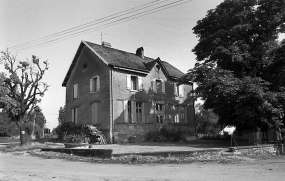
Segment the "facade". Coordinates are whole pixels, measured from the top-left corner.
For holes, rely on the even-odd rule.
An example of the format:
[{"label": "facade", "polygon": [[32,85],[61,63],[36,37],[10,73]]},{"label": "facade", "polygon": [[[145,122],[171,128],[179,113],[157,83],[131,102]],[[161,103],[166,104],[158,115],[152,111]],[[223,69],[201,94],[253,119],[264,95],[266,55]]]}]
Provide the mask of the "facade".
[{"label": "facade", "polygon": [[159,59],[152,59],[144,56],[144,51],[142,47],[137,49],[136,53],[130,53],[112,48],[106,43],[99,45],[85,41],[82,41],[77,51],[64,80],[62,86],[66,88],[66,120],[74,122],[80,125],[95,125],[109,138],[112,143],[128,142],[132,141],[139,142],[144,141],[145,137],[147,133],[156,131],[164,126],[170,129],[179,129],[190,136],[194,134],[194,102],[189,92],[193,89],[193,84],[189,82],[179,85],[176,80],[184,74],[168,63]]}]

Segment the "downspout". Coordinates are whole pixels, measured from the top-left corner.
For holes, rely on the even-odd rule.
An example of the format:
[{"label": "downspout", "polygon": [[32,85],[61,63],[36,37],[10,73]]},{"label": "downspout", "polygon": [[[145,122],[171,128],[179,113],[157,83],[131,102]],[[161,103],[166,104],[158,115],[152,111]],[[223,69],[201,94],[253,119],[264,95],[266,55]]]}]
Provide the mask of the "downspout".
[{"label": "downspout", "polygon": [[110,122],[110,141],[113,145],[114,141],[114,106],[113,91],[113,70],[111,66],[110,69],[110,97],[111,109],[110,113],[111,111]]}]

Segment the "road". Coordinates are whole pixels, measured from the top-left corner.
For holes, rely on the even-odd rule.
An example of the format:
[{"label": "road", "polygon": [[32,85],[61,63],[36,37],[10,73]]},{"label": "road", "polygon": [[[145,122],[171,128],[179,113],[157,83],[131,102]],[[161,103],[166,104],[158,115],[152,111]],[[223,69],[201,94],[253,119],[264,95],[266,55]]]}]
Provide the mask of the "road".
[{"label": "road", "polygon": [[243,180],[243,181],[250,180],[266,181],[271,180],[284,180],[285,176],[285,160],[278,160],[248,161],[237,163],[224,164],[214,163],[173,164],[155,164],[137,165],[115,164],[102,164],[78,162],[74,162],[57,159],[45,159],[31,156],[27,154],[17,155],[10,153],[4,153],[0,152],[0,180],[13,180],[17,181],[28,180],[30,181],[41,180],[45,181],[50,180],[56,181],[69,180],[73,181],[77,180],[120,181],[152,180],[157,181],[166,180],[183,181],[181,180],[193,181],[216,180],[234,181]]}]

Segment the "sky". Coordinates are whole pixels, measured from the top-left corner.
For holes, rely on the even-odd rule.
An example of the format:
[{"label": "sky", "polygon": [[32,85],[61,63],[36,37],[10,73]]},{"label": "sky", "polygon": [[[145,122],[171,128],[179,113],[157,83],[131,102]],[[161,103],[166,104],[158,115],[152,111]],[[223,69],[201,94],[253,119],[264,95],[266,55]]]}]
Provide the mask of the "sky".
[{"label": "sky", "polygon": [[[113,24],[108,21],[104,22],[111,24],[105,25],[97,20],[133,8],[142,7],[128,12],[133,15],[145,11],[150,11],[151,7],[142,6],[145,4],[152,5],[152,9],[160,6],[167,7],[166,4],[171,3],[175,4],[176,0],[161,1],[147,0],[52,0],[0,0],[0,51],[10,48],[10,50],[20,60],[32,59],[32,55],[38,56],[40,60],[49,62],[49,68],[44,77],[44,81],[51,85],[42,100],[40,106],[47,120],[46,126],[51,129],[57,126],[59,108],[65,104],[65,87],[62,87],[62,83],[81,41],[83,40],[101,44],[101,40],[111,43],[112,48],[134,53],[138,47],[144,47],[145,56],[155,58],[160,57],[161,60],[168,62],[185,73],[191,68],[193,68],[196,62],[194,53],[191,51],[198,42],[197,38],[191,29],[196,25],[197,21],[205,17],[208,10],[213,9],[224,0],[182,0],[178,2],[183,4],[127,21],[118,21]],[[94,21],[99,24],[97,24],[84,33],[70,34],[66,34],[66,30]],[[60,32],[63,33],[55,35],[57,40],[46,37]],[[4,71],[3,66],[0,64],[0,72]],[[25,44],[32,41],[36,44]],[[11,49],[14,46],[18,46],[18,48]]]}]

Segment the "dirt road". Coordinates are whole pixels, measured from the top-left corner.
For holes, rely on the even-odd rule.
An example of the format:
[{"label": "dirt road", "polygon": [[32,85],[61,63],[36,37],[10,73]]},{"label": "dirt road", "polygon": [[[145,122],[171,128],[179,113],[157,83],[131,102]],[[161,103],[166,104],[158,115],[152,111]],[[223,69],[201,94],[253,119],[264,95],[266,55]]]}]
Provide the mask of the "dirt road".
[{"label": "dirt road", "polygon": [[284,180],[285,176],[285,160],[248,161],[237,163],[223,164],[213,163],[175,164],[133,165],[109,164],[101,164],[78,162],[73,162],[56,159],[46,159],[30,156],[26,154],[22,155],[14,155],[10,153],[0,153],[0,180],[27,180],[31,181],[36,180],[73,180],[112,181],[123,180],[127,181],[142,180],[173,180],[177,181],[182,180],[194,181],[215,180],[235,181],[240,180],[256,180],[260,181],[277,180]]}]

